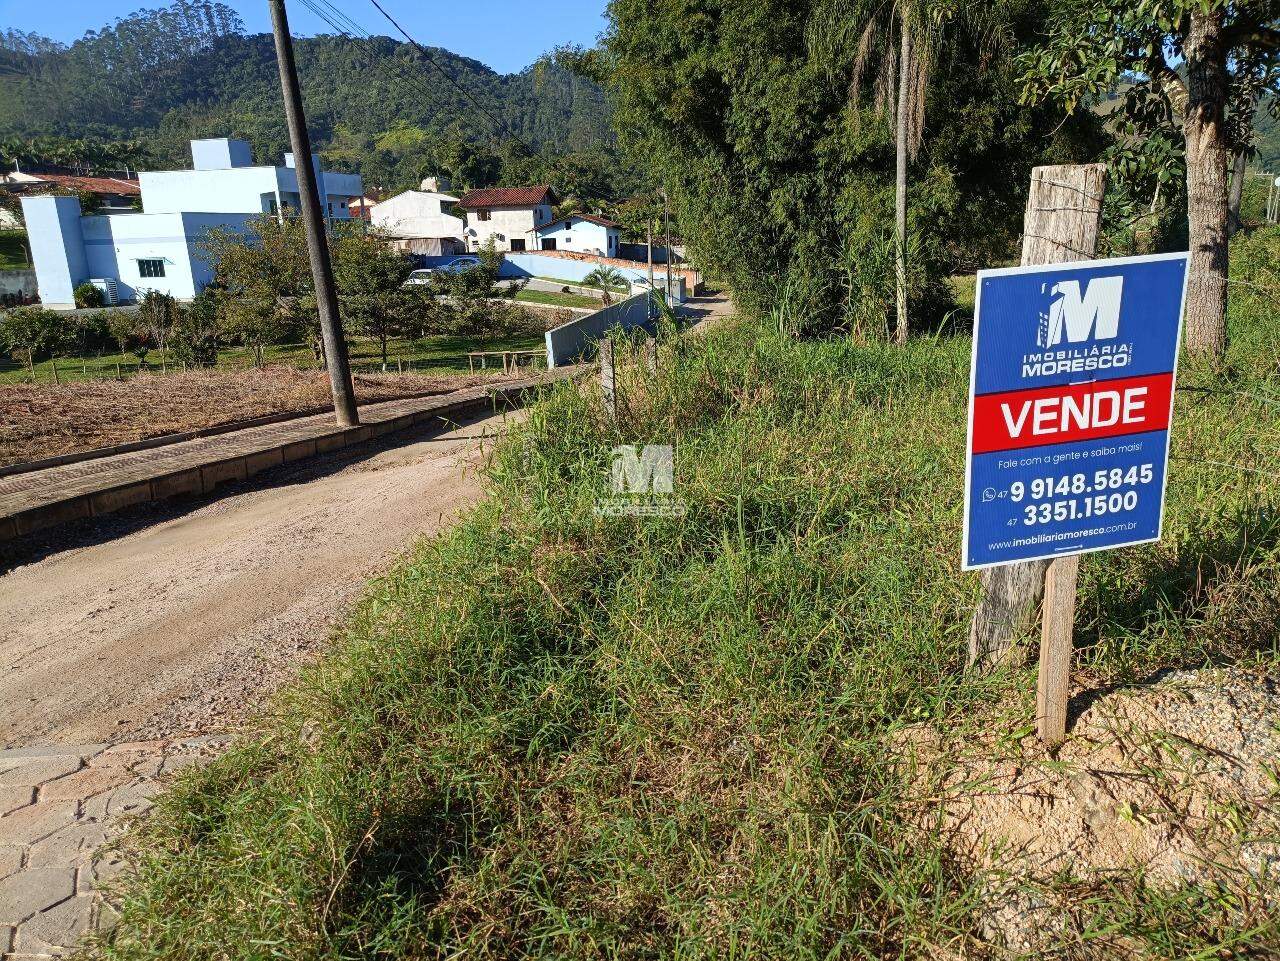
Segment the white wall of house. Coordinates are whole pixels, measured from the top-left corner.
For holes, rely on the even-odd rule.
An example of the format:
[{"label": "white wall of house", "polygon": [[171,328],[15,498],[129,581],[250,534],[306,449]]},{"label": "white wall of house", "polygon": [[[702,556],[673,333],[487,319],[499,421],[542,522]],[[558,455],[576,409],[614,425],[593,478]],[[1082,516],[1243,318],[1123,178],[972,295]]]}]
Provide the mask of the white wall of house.
[{"label": "white wall of house", "polygon": [[517,241],[516,250],[523,244],[525,250],[533,250],[536,246],[535,228],[551,222],[552,216],[550,204],[540,204],[534,207],[503,207],[486,210],[467,210],[466,215],[466,242],[468,249],[474,251],[483,247],[490,236],[494,237],[496,249],[500,251],[512,251],[512,240]]},{"label": "white wall of house", "polygon": [[[553,249],[597,254],[610,257],[617,257],[620,231],[617,227],[608,227],[574,217],[570,217],[563,221],[538,230],[539,244],[538,249]],[[555,246],[550,246],[545,242],[551,240]]]},{"label": "white wall of house", "polygon": [[[122,301],[134,300],[148,290],[160,291],[181,299],[192,298],[213,278],[197,247],[205,233],[214,226],[241,230],[252,218],[287,207],[299,209],[296,171],[291,167],[233,166],[248,157],[248,146],[234,140],[193,141],[193,158],[203,169],[140,174],[143,212],[83,216],[77,197],[22,197],[22,202],[41,299],[47,306],[72,307],[74,287],[88,279],[114,279]],[[319,182],[323,185],[322,206],[332,219],[348,219],[348,201],[363,194],[360,176],[325,172]]]},{"label": "white wall of house", "polygon": [[402,238],[456,238],[461,242],[466,226],[463,220],[446,212],[459,199],[444,193],[410,190],[374,205],[370,211],[370,221],[372,226],[392,236]]},{"label": "white wall of house", "polygon": [[[274,212],[284,205],[298,210],[298,184],[292,154],[286,154],[284,166],[254,166],[249,163],[249,146],[242,141],[218,139],[192,142],[193,169],[139,173],[139,182],[144,213],[172,213],[192,211],[215,213],[253,213]],[[313,168],[320,174],[317,180],[323,213],[336,220],[350,217],[349,204],[364,193],[361,178],[356,175],[320,171],[319,158],[313,155]]]}]

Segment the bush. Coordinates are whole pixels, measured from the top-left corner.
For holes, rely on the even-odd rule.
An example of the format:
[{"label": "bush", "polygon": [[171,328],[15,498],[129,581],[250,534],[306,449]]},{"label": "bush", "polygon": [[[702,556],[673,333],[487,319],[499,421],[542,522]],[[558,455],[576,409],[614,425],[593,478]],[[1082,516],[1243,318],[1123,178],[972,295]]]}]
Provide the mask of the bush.
[{"label": "bush", "polygon": [[169,349],[172,359],[179,364],[202,367],[216,366],[219,332],[219,312],[216,296],[213,292],[206,290],[197,295],[186,308],[179,308],[169,333]]},{"label": "bush", "polygon": [[105,302],[103,292],[89,281],[85,281],[74,288],[73,295],[75,306],[79,308],[101,308]]}]

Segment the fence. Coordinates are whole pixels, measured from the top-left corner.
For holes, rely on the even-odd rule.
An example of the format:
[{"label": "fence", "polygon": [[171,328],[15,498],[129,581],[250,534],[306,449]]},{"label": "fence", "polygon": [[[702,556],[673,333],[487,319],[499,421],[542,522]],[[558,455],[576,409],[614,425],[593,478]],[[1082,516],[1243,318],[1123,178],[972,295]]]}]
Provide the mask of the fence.
[{"label": "fence", "polygon": [[[205,368],[190,367],[178,362],[149,361],[145,366],[136,361],[110,360],[99,358],[56,358],[37,362],[34,366],[34,381],[31,369],[21,362],[0,362],[0,383],[33,383],[58,384],[70,382],[120,380],[145,372],[153,376],[165,376],[196,369],[230,371],[250,370],[261,365],[255,363],[251,351],[242,356],[220,357],[215,365]],[[349,363],[353,374],[393,373],[400,374],[436,374],[444,372],[458,373],[467,369],[467,350],[461,350],[433,357],[407,356],[391,352],[385,365],[379,359],[367,360],[354,359]],[[319,360],[309,357],[268,357],[263,364],[283,365],[302,370],[322,370]],[[305,350],[307,345],[281,345]]]}]

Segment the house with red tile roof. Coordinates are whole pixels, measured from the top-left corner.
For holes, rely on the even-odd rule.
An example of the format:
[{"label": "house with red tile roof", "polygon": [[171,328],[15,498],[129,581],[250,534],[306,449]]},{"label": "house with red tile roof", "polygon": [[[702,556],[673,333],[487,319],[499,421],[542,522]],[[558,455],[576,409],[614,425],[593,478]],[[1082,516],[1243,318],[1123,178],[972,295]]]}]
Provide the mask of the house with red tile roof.
[{"label": "house with red tile roof", "polygon": [[552,221],[553,192],[549,186],[487,188],[469,191],[458,202],[458,208],[465,212],[466,220],[464,238],[468,251],[478,250],[492,237],[496,250],[515,252],[538,250],[537,228]]}]

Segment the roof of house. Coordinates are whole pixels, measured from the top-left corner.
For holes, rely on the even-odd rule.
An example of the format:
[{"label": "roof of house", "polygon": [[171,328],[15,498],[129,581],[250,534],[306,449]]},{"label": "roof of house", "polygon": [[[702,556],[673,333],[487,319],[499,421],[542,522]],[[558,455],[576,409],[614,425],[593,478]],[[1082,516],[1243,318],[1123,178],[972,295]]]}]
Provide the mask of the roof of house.
[{"label": "roof of house", "polygon": [[39,173],[32,176],[39,177],[39,182],[29,182],[33,188],[39,188],[43,183],[70,190],[100,194],[123,195],[140,195],[140,188],[136,181],[105,177]]},{"label": "roof of house", "polygon": [[549,201],[551,190],[550,186],[535,186],[533,187],[501,188],[488,188],[469,191],[459,200],[459,206],[465,209],[479,209],[499,207],[533,207]]},{"label": "roof of house", "polygon": [[562,224],[577,220],[585,221],[608,228],[621,228],[620,224],[605,217],[588,214],[572,214],[536,228],[537,232],[542,232]]}]

